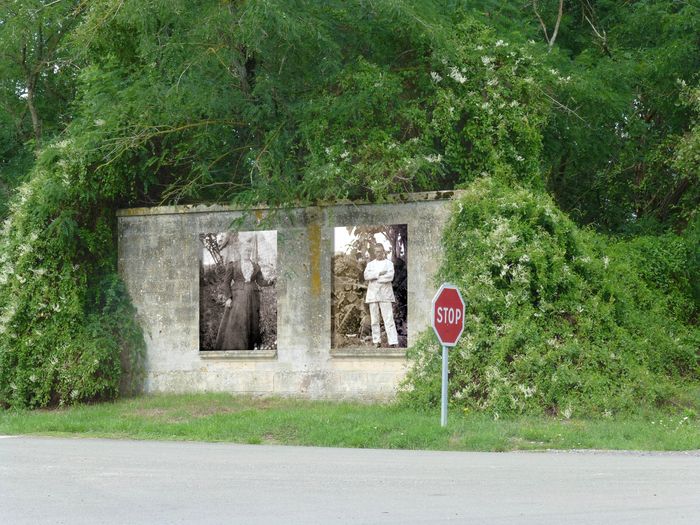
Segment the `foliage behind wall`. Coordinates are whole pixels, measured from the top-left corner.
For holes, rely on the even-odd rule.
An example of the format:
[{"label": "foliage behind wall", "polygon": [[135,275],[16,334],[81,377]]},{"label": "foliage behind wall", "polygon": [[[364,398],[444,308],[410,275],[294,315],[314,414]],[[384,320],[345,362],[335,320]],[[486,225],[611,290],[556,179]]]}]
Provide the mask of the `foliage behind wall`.
[{"label": "foliage behind wall", "polygon": [[[38,406],[114,396],[121,373],[118,354],[138,356],[142,342],[115,272],[114,210],[124,206],[215,201],[284,205],[352,198],[380,200],[392,192],[459,187],[488,175],[508,185],[548,190],[574,220],[617,235],[662,235],[681,231],[693,222],[700,198],[698,175],[698,89],[700,14],[693,2],[557,2],[525,3],[449,0],[331,0],[327,1],[101,0],[20,0],[0,5],[0,211],[7,219],[0,243],[0,322],[0,404],[15,406]],[[672,310],[682,316],[684,306],[674,303]]]}]

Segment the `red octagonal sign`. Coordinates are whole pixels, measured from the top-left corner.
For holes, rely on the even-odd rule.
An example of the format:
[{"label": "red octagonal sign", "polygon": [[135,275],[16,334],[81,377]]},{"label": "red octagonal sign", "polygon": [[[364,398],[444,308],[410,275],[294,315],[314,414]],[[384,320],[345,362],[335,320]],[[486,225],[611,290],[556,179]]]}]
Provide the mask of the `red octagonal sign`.
[{"label": "red octagonal sign", "polygon": [[432,326],[440,342],[444,346],[455,346],[464,329],[464,320],[465,304],[457,287],[447,283],[443,283],[434,297],[432,303]]}]

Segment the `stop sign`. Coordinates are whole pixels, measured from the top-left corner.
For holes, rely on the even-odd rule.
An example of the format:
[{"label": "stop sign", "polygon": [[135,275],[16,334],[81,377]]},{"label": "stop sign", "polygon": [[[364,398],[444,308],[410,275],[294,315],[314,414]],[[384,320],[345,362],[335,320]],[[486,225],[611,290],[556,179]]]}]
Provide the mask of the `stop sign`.
[{"label": "stop sign", "polygon": [[434,297],[432,303],[432,326],[440,342],[444,346],[455,346],[464,328],[464,316],[465,304],[457,287],[447,283],[443,283]]}]

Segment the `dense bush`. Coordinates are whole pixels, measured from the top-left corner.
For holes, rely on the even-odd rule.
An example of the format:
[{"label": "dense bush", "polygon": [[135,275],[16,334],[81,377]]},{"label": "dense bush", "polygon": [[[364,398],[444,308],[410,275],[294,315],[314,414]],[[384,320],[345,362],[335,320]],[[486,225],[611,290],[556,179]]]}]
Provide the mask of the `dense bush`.
[{"label": "dense bush", "polygon": [[[450,402],[456,406],[502,413],[545,413],[563,415],[605,415],[671,402],[679,384],[699,380],[700,331],[697,326],[697,305],[693,302],[686,262],[692,251],[680,237],[640,238],[630,241],[612,242],[598,234],[577,228],[547,197],[522,189],[512,189],[488,178],[472,183],[457,203],[444,237],[444,260],[438,278],[458,285],[467,304],[465,330],[459,343],[450,354]],[[440,351],[433,332],[425,333],[411,351],[416,362],[407,379],[404,401],[422,406],[439,403]]]},{"label": "dense bush", "polygon": [[0,257],[0,406],[34,407],[116,397],[121,383],[126,387],[122,364],[128,364],[136,375],[144,347],[143,339],[123,284],[116,275],[113,200],[108,196],[111,185],[91,185],[83,163],[87,158],[79,146],[68,141],[49,148],[44,152],[30,181],[20,187],[17,198],[12,202],[10,216],[3,225]]}]

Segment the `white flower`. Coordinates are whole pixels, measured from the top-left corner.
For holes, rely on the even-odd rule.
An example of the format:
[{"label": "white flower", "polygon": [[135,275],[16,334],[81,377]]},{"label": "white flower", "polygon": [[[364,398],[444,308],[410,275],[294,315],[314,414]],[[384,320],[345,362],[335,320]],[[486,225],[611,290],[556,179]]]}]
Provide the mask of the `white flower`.
[{"label": "white flower", "polygon": [[100,127],[105,125],[105,120],[101,119],[96,119],[94,122],[95,126],[96,126]]},{"label": "white flower", "polygon": [[483,56],[482,55],[481,60],[484,66],[488,66],[492,63],[493,59],[491,57],[487,56]]},{"label": "white flower", "polygon": [[492,79],[490,79],[487,83],[488,86],[497,86],[499,82],[498,83],[498,79],[494,78]]},{"label": "white flower", "polygon": [[504,277],[508,272],[508,271],[510,268],[510,263],[509,265],[508,263],[503,265],[500,273],[500,277]]},{"label": "white flower", "polygon": [[572,409],[570,405],[568,405],[564,410],[562,413],[565,419],[570,419],[572,415]]},{"label": "white flower", "polygon": [[480,51],[484,49],[484,46],[480,45],[477,45],[475,49]]},{"label": "white flower", "polygon": [[432,163],[438,163],[442,161],[442,156],[441,154],[431,155],[433,154],[424,157],[427,162]]},{"label": "white flower", "polygon": [[442,79],[442,77],[437,72],[431,72],[430,75],[432,80],[437,83],[438,81],[439,83]]},{"label": "white flower", "polygon": [[504,40],[498,40],[495,44],[496,47],[504,47],[509,45],[508,43],[503,41]]},{"label": "white flower", "polygon": [[349,151],[346,150],[342,152],[340,156],[342,158],[340,159],[345,159],[349,158],[350,154]]},{"label": "white flower", "polygon": [[607,269],[608,267],[609,262],[609,258],[606,256],[604,256],[603,259],[604,268]]},{"label": "white flower", "polygon": [[467,79],[456,67],[451,67],[449,75],[452,79],[461,84],[465,83]]},{"label": "white flower", "polygon": [[521,162],[525,159],[522,156],[518,155],[516,155],[515,158],[516,161]]},{"label": "white flower", "polygon": [[532,396],[537,390],[536,386],[528,387],[524,385],[520,384],[516,386],[519,388],[518,389],[522,392],[525,398],[528,398]]},{"label": "white flower", "polygon": [[512,303],[513,299],[513,294],[510,292],[508,292],[505,297],[505,303],[508,308]]}]

